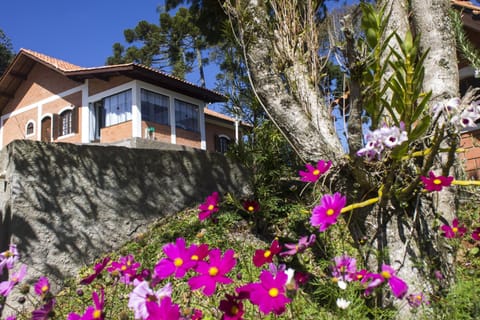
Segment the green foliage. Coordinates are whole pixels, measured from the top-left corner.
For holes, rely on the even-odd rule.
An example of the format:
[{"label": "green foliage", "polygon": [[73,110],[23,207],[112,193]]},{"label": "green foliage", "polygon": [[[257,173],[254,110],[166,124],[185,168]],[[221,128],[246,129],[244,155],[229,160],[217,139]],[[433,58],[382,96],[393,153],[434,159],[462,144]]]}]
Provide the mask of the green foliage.
[{"label": "green foliage", "polygon": [[10,40],[2,30],[0,28],[0,78],[3,73],[12,60],[15,54],[14,54],[12,45]]},{"label": "green foliage", "polygon": [[462,13],[455,9],[451,9],[450,14],[453,24],[456,38],[457,42],[457,47],[460,52],[465,59],[472,65],[472,67],[478,70],[480,69],[480,51],[476,48],[473,45],[467,37],[465,33],[463,21],[461,17]]}]

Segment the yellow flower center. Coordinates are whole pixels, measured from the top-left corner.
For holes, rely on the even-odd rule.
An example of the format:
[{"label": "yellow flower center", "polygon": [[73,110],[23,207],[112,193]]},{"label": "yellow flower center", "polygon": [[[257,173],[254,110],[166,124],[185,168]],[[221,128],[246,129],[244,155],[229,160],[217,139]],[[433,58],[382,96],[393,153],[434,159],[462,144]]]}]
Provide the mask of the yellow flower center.
[{"label": "yellow flower center", "polygon": [[315,169],[313,172],[312,171],[313,175],[317,176],[318,174],[319,176],[320,172],[318,169]]},{"label": "yellow flower center", "polygon": [[267,258],[271,255],[271,251],[270,250],[266,250],[264,254],[264,257]]},{"label": "yellow flower center", "polygon": [[251,206],[248,206],[247,210],[251,212],[254,211],[254,207],[250,205]]},{"label": "yellow flower center", "polygon": [[333,283],[337,283],[339,280],[337,277],[333,277],[332,280]]},{"label": "yellow flower center", "polygon": [[181,258],[175,258],[174,261],[174,265],[177,267],[179,267],[183,265],[183,259]]},{"label": "yellow flower center", "polygon": [[456,233],[458,232],[458,228],[457,227],[453,227],[452,230],[455,234]]},{"label": "yellow flower center", "polygon": [[363,277],[363,275],[361,274],[357,274],[356,278],[357,276],[357,280],[361,280]]},{"label": "yellow flower center", "polygon": [[437,178],[438,179],[434,179],[433,182],[435,185],[439,185],[443,182],[441,180]]},{"label": "yellow flower center", "polygon": [[7,258],[14,256],[12,255],[14,254],[10,251],[8,250],[4,252],[4,256]]},{"label": "yellow flower center", "polygon": [[209,270],[209,275],[211,276],[215,276],[217,275],[219,271],[217,267],[211,267]]},{"label": "yellow flower center", "polygon": [[279,293],[279,290],[276,288],[271,288],[268,293],[271,297],[277,297]]},{"label": "yellow flower center", "polygon": [[208,207],[208,211],[209,209],[210,211],[214,209],[215,206],[212,204],[211,203]]},{"label": "yellow flower center", "polygon": [[101,310],[96,309],[93,313],[93,319],[101,319],[101,314],[102,314]]},{"label": "yellow flower center", "polygon": [[124,271],[128,268],[127,267],[126,265],[122,265],[121,268],[122,271]]},{"label": "yellow flower center", "polygon": [[230,311],[232,315],[236,315],[239,311],[239,308],[238,307],[234,305],[235,306],[232,306]]},{"label": "yellow flower center", "polygon": [[386,271],[382,271],[381,273],[382,277],[384,277],[386,279],[390,279],[391,277],[391,276],[390,272]]},{"label": "yellow flower center", "polygon": [[41,291],[44,293],[48,291],[49,290],[49,286],[47,285],[45,285],[41,287]]},{"label": "yellow flower center", "polygon": [[335,211],[333,209],[329,208],[326,212],[327,215],[329,216],[333,215]]},{"label": "yellow flower center", "polygon": [[199,259],[198,255],[192,255],[191,258],[191,260],[198,261]]},{"label": "yellow flower center", "polygon": [[417,295],[416,298],[417,300],[421,301],[422,300],[422,296],[421,295]]}]

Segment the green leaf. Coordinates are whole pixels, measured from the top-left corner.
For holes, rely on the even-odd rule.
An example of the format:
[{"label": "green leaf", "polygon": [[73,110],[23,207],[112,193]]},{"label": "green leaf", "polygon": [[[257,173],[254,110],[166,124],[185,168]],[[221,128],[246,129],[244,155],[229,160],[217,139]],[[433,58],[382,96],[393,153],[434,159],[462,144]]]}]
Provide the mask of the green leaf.
[{"label": "green leaf", "polygon": [[414,141],[425,133],[429,126],[431,121],[431,116],[427,115],[418,122],[415,127],[410,133],[408,137],[409,142],[410,141]]},{"label": "green leaf", "polygon": [[409,144],[407,140],[400,145],[396,147],[392,150],[391,157],[394,159],[400,159],[407,154],[408,150],[408,146]]}]

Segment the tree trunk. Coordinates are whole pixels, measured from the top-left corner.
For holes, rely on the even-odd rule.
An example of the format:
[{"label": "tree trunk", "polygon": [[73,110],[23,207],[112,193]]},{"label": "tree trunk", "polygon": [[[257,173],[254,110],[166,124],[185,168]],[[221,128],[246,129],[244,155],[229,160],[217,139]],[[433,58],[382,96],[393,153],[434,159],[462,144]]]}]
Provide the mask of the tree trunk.
[{"label": "tree trunk", "polygon": [[[263,1],[249,0],[237,0],[237,6],[229,8],[238,25],[253,88],[270,116],[305,161],[316,161],[320,159],[333,160],[340,174],[334,176],[333,192],[340,192],[347,195],[349,203],[370,197],[369,193],[376,184],[371,183],[372,176],[361,159],[355,156],[356,150],[350,150],[350,161],[339,161],[344,155],[340,141],[336,135],[328,109],[318,88],[309,76],[311,69],[308,65],[308,43],[302,36],[306,31],[298,23],[293,27],[289,18],[291,14],[299,14],[294,9],[284,16],[273,9],[276,16],[267,9]],[[443,244],[435,225],[438,213],[450,221],[454,208],[454,194],[448,191],[432,195],[419,193],[409,200],[401,202],[391,195],[384,195],[374,207],[358,209],[350,214],[351,222],[349,226],[354,240],[368,239],[368,245],[359,247],[367,264],[378,269],[382,263],[391,264],[397,271],[398,276],[406,281],[410,288],[409,293],[432,292],[432,280],[434,271],[438,270],[447,275],[453,272],[451,255]],[[437,100],[456,96],[458,92],[458,74],[453,33],[448,16],[450,0],[413,0],[409,1],[388,0],[380,2],[392,9],[387,30],[396,30],[402,38],[409,30],[420,37],[420,51],[430,50],[425,65],[424,90],[433,92],[433,103]],[[348,121],[356,121],[351,146],[358,146],[360,140],[357,136],[360,130],[361,101],[353,100],[353,114],[357,117]],[[398,319],[409,319],[410,309],[406,301],[392,300],[385,294],[383,304],[395,303],[400,310]],[[393,179],[398,175],[397,168],[389,168],[390,172],[377,173]],[[278,7],[285,7],[289,3],[282,0],[274,0]],[[436,169],[446,164],[446,160],[439,156]],[[354,85],[354,94],[360,95],[360,88]],[[291,6],[300,6],[296,1],[292,1]],[[272,23],[272,15],[279,19]],[[246,19],[241,12],[249,14]]]}]

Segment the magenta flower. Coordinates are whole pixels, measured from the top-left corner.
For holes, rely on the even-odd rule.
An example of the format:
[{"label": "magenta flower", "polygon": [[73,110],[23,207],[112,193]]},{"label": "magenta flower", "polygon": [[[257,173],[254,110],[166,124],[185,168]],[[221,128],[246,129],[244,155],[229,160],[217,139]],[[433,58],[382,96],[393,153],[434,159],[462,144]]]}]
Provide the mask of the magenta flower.
[{"label": "magenta flower", "polygon": [[115,275],[120,275],[120,282],[127,284],[130,284],[136,276],[137,270],[140,266],[141,263],[135,262],[133,255],[128,255],[120,257],[118,262],[116,261],[112,262],[111,267],[107,268],[107,271],[114,276]]},{"label": "magenta flower", "polygon": [[136,285],[134,289],[129,295],[128,307],[133,311],[136,319],[145,319],[148,317],[148,313],[146,304],[150,301],[155,302],[162,300],[162,298],[171,296],[172,290],[171,284],[169,283],[159,290],[155,291],[150,287],[148,281],[143,281],[139,283],[135,282]]},{"label": "magenta flower", "polygon": [[214,213],[219,211],[219,205],[218,207],[219,200],[219,196],[218,192],[214,192],[206,198],[205,202],[200,205],[198,209],[199,209],[199,220],[202,221],[204,220]]},{"label": "magenta flower", "polygon": [[356,280],[355,278],[357,274],[356,263],[356,259],[351,257],[347,255],[342,255],[334,258],[335,266],[333,267],[332,274],[333,277],[338,280],[348,281],[348,282]]},{"label": "magenta flower", "polygon": [[275,239],[271,244],[270,248],[266,250],[259,249],[255,251],[254,257],[253,258],[253,262],[256,267],[260,267],[266,263],[270,263],[273,261],[273,257],[281,251],[281,247],[277,239]]},{"label": "magenta flower", "polygon": [[471,235],[471,236],[473,240],[480,241],[480,227],[478,227],[474,229]]},{"label": "magenta flower", "polygon": [[404,297],[408,290],[408,285],[401,279],[395,276],[395,271],[391,266],[383,264],[382,266],[382,270],[380,275],[382,276],[384,280],[387,280],[394,296],[400,299]]},{"label": "magenta flower", "polygon": [[49,299],[41,308],[36,310],[32,311],[32,315],[31,320],[45,320],[52,319],[52,312],[55,305],[56,301],[55,299]]},{"label": "magenta flower", "polygon": [[175,244],[171,243],[167,244],[163,246],[163,250],[167,257],[159,261],[154,268],[154,276],[160,279],[164,279],[175,273],[175,278],[180,278],[184,276],[188,270],[192,268],[196,265],[197,261],[192,260],[192,257],[195,253],[197,249],[197,245],[193,245],[188,248],[186,246],[185,240],[182,238],[177,238]]},{"label": "magenta flower", "polygon": [[100,297],[97,292],[92,292],[92,299],[94,303],[94,306],[89,306],[83,315],[79,315],[73,312],[68,315],[67,320],[99,320],[97,319],[103,320],[105,319],[104,306],[105,301],[104,300],[104,291],[101,287]]},{"label": "magenta flower", "polygon": [[442,235],[446,238],[461,238],[465,234],[467,230],[464,225],[460,226],[457,218],[454,218],[452,222],[452,226],[447,225],[443,225],[441,226],[441,230],[443,231]]},{"label": "magenta flower", "polygon": [[94,273],[84,278],[80,281],[80,284],[87,285],[93,282],[100,274],[105,268],[110,261],[110,257],[105,257],[102,261],[94,266]]},{"label": "magenta flower", "polygon": [[406,299],[411,307],[417,308],[421,306],[423,304],[429,305],[430,303],[425,297],[423,293],[420,292],[420,293],[408,295]]},{"label": "magenta flower", "polygon": [[331,166],[332,162],[331,161],[325,162],[324,160],[320,160],[319,162],[318,160],[316,167],[315,167],[310,164],[306,164],[306,171],[299,171],[299,175],[301,176],[301,181],[306,182],[315,182],[319,179],[321,175],[328,171]]},{"label": "magenta flower", "polygon": [[225,252],[222,259],[220,249],[212,249],[209,254],[209,262],[202,261],[198,262],[196,269],[199,275],[191,277],[188,281],[189,286],[193,290],[204,287],[203,292],[206,296],[211,296],[215,291],[217,282],[218,283],[228,284],[234,281],[225,275],[232,270],[236,264],[236,260],[234,257],[234,251],[230,249]]},{"label": "magenta flower", "polygon": [[247,212],[252,213],[258,212],[260,210],[260,206],[258,202],[253,200],[247,200],[242,203],[243,208],[244,208]]},{"label": "magenta flower", "polygon": [[0,282],[0,295],[7,297],[11,291],[19,282],[23,280],[23,279],[26,275],[27,271],[27,267],[26,265],[22,265],[19,270],[11,275],[10,280]]},{"label": "magenta flower", "polygon": [[147,301],[146,306],[148,313],[148,317],[141,319],[152,320],[159,320],[163,319],[174,320],[180,319],[180,310],[179,306],[173,303],[170,297],[165,297],[161,299],[160,304],[155,301]]},{"label": "magenta flower", "polygon": [[261,312],[265,314],[272,312],[277,315],[282,314],[286,309],[285,305],[291,301],[285,294],[286,289],[285,288],[288,276],[285,272],[278,272],[275,277],[268,270],[263,270],[259,277],[260,281],[259,283],[250,283],[236,289],[239,294],[248,294],[248,297],[252,304],[258,305]]},{"label": "magenta flower", "polygon": [[241,320],[243,319],[244,309],[243,304],[240,298],[237,296],[227,294],[225,295],[226,299],[220,301],[219,310],[223,312],[222,320]]},{"label": "magenta flower", "polygon": [[19,257],[19,252],[18,254],[17,248],[15,244],[9,244],[9,249],[1,253],[0,254],[0,276],[3,272],[4,266],[8,269],[12,269],[16,261],[18,261]]},{"label": "magenta flower", "polygon": [[442,176],[435,176],[434,172],[430,170],[429,175],[429,177],[421,176],[421,179],[424,184],[427,191],[441,191],[443,187],[447,187],[450,186],[454,178],[450,176],[446,177]]},{"label": "magenta flower", "polygon": [[297,244],[285,244],[285,247],[289,249],[289,250],[280,253],[279,255],[282,256],[290,256],[294,255],[298,253],[302,253],[304,251],[309,247],[312,246],[316,239],[316,236],[313,234],[309,236],[311,237],[305,236],[301,238],[300,238]]},{"label": "magenta flower", "polygon": [[42,296],[46,295],[50,290],[50,286],[48,278],[47,278],[43,276],[41,277],[40,277],[34,286],[34,291],[37,295]]},{"label": "magenta flower", "polygon": [[4,320],[16,320],[17,319],[16,316],[9,316]]},{"label": "magenta flower", "polygon": [[337,219],[346,203],[346,198],[339,193],[335,193],[334,195],[327,194],[323,196],[321,200],[321,204],[313,209],[311,218],[310,223],[311,221],[312,226],[318,226],[320,233],[324,231],[331,225],[335,224],[337,221]]}]

